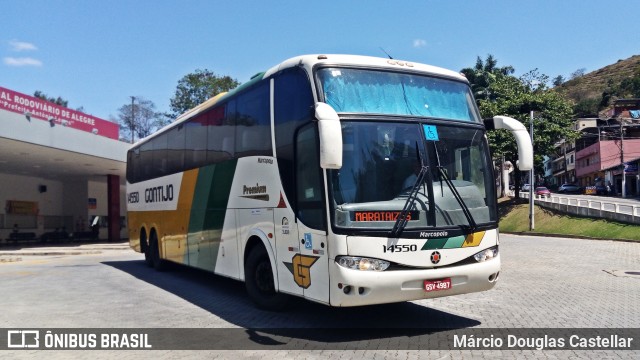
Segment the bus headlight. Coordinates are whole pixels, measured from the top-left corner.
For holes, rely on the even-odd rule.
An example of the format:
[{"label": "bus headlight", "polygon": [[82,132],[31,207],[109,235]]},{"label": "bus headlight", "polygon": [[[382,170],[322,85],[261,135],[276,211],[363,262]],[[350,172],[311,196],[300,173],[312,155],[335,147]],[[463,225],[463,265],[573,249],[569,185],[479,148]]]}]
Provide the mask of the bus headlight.
[{"label": "bus headlight", "polygon": [[497,257],[499,252],[498,250],[498,246],[494,246],[494,247],[489,248],[475,254],[474,257],[476,261],[481,262]]},{"label": "bus headlight", "polygon": [[382,271],[386,270],[390,266],[390,262],[383,260],[371,258],[359,257],[345,256],[341,256],[336,259],[337,264],[341,266],[350,269],[359,270]]}]

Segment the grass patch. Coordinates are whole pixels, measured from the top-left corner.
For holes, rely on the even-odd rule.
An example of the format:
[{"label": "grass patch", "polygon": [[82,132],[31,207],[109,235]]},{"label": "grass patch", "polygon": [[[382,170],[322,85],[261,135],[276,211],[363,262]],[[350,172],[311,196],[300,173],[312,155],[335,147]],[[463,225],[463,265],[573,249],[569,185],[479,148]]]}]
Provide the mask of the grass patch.
[{"label": "grass patch", "polygon": [[[561,235],[620,240],[629,240],[640,241],[640,226],[622,223],[601,219],[585,218],[572,216],[537,206],[535,206],[535,230],[530,233]],[[529,206],[525,198],[524,204],[522,200],[504,200],[499,202],[499,210],[500,220],[499,227],[500,231],[514,233],[525,232],[529,232]]]}]

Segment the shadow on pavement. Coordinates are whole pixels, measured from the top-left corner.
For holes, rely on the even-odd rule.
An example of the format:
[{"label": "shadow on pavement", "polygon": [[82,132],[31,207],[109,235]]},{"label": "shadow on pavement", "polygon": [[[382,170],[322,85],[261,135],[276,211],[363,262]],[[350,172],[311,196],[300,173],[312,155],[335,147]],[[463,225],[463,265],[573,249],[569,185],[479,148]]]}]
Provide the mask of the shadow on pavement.
[{"label": "shadow on pavement", "polygon": [[129,274],[143,281],[176,295],[193,304],[235,325],[246,329],[240,335],[236,330],[233,334],[247,337],[243,340],[258,343],[277,341],[259,334],[266,334],[295,341],[309,341],[319,343],[339,343],[398,338],[420,337],[440,332],[472,327],[480,325],[479,321],[407,302],[402,303],[345,308],[334,308],[302,299],[292,297],[286,310],[282,312],[271,312],[257,309],[246,294],[244,283],[199,270],[173,264],[169,265],[169,270],[160,273],[147,266],[141,259],[134,261],[109,261],[104,264]]}]

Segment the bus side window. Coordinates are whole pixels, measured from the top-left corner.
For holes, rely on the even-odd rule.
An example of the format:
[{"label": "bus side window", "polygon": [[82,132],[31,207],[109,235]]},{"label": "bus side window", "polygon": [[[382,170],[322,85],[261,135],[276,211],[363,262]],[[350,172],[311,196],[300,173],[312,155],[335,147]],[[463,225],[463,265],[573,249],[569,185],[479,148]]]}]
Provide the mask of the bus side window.
[{"label": "bus side window", "polygon": [[168,174],[167,171],[167,133],[164,133],[153,139],[153,172],[155,177],[163,176]]},{"label": "bus side window", "polygon": [[153,144],[151,141],[147,141],[140,146],[140,163],[141,165],[139,169],[140,171],[139,176],[140,176],[139,180],[145,180],[155,177],[152,170],[153,152]]},{"label": "bus side window", "polygon": [[322,190],[322,173],[319,164],[319,150],[317,130],[315,125],[307,125],[298,132],[296,146],[296,170],[297,216],[308,227],[320,230],[325,230],[324,212]]},{"label": "bus side window", "polygon": [[206,125],[206,117],[198,115],[184,124],[184,128],[186,129],[186,135],[184,157],[184,165],[185,169],[197,168],[206,165],[207,137],[208,133]]},{"label": "bus side window", "polygon": [[127,158],[127,171],[126,178],[129,183],[137,183],[140,179],[139,173],[140,161],[140,151],[139,147],[137,147],[128,151]]},{"label": "bus side window", "polygon": [[278,74],[274,80],[274,116],[276,152],[278,160],[278,167],[282,184],[283,190],[295,211],[295,200],[296,196],[295,181],[294,150],[296,129],[301,126],[312,121],[313,117],[314,100],[311,85],[306,72],[302,69],[297,67]]},{"label": "bus side window", "polygon": [[234,154],[234,129],[233,125],[226,123],[225,118],[226,104],[221,104],[210,111],[207,115],[207,129],[208,134],[207,149],[207,163],[212,164],[219,163],[233,158]]},{"label": "bus side window", "polygon": [[185,131],[183,125],[179,125],[175,127],[168,132],[167,159],[167,173],[173,173],[183,171],[184,167],[185,138]]},{"label": "bus side window", "polygon": [[260,155],[267,156],[272,156],[270,116],[270,111],[269,82],[266,81],[261,84],[239,95],[237,100],[236,119],[237,124],[236,129],[236,156],[239,157]]}]

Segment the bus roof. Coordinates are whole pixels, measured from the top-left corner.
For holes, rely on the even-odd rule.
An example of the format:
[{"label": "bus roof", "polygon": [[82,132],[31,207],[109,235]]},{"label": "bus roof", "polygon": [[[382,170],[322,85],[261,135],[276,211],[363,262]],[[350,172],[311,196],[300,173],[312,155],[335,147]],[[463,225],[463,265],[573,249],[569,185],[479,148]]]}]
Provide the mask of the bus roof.
[{"label": "bus roof", "polygon": [[252,77],[248,82],[242,84],[229,92],[220,93],[182,114],[173,122],[160,129],[154,133],[136,142],[132,147],[137,146],[145,142],[150,138],[184,122],[201,112],[208,109],[214,105],[240,92],[254,84],[280,71],[293,67],[299,66],[304,67],[310,74],[314,67],[321,64],[329,66],[361,66],[382,69],[412,71],[443,77],[447,77],[460,81],[469,82],[461,73],[446,69],[434,66],[402,60],[367,56],[334,54],[311,54],[292,57],[269,69],[265,72],[258,73]]},{"label": "bus roof", "polygon": [[329,54],[314,54],[312,55],[304,55],[295,57],[288,59],[266,71],[264,77],[268,77],[277,72],[284,69],[296,66],[303,66],[309,70],[315,66],[321,64],[340,66],[362,66],[394,70],[403,69],[426,73],[433,75],[453,78],[460,81],[468,81],[461,73],[434,66],[402,60],[376,57],[353,55]]}]

